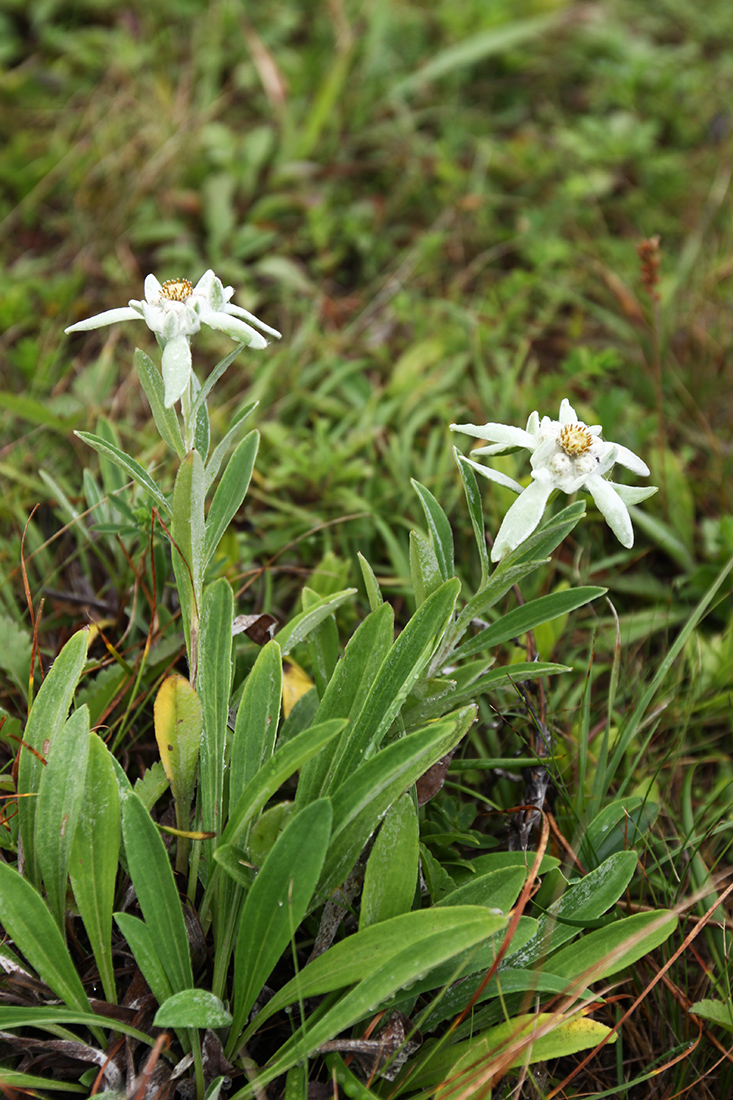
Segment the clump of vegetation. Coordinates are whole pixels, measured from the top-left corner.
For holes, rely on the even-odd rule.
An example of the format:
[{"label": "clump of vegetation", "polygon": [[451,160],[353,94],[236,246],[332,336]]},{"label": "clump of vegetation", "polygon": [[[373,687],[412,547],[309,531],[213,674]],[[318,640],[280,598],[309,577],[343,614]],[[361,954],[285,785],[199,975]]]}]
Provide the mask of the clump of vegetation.
[{"label": "clump of vegetation", "polygon": [[[2,732],[0,1083],[4,1088],[134,1096],[392,1096],[646,1094],[648,1078],[720,1097],[730,1085],[725,1036],[733,1029],[726,942],[733,523],[730,512],[727,165],[728,9],[617,0],[598,10],[574,4],[384,6],[272,4],[256,23],[230,3],[141,10],[34,4],[3,14],[0,87],[7,103],[0,203],[7,288],[0,310],[5,326],[0,637]],[[162,345],[159,363],[145,352],[145,329],[115,323],[143,319]]]}]

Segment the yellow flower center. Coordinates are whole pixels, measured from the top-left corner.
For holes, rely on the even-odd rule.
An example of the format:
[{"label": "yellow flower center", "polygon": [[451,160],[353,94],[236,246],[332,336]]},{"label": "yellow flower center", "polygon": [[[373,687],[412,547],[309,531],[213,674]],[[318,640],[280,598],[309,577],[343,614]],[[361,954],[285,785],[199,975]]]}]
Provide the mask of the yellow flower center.
[{"label": "yellow flower center", "polygon": [[162,298],[176,301],[185,302],[189,296],[193,293],[193,285],[189,280],[181,278],[177,278],[168,280],[162,284],[160,294]]},{"label": "yellow flower center", "polygon": [[593,438],[589,430],[585,427],[577,423],[565,424],[561,431],[559,439],[560,445],[568,456],[578,456],[587,452],[591,447],[593,442]]}]

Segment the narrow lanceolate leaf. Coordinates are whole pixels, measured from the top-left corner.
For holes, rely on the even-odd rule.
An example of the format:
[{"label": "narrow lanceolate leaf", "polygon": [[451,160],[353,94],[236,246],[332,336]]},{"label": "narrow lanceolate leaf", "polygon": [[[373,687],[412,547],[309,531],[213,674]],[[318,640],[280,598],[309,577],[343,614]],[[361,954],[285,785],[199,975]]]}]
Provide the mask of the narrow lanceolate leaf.
[{"label": "narrow lanceolate leaf", "polygon": [[409,557],[410,561],[411,577],[417,607],[421,606],[430,595],[439,588],[443,580],[439,563],[432,544],[414,529],[410,534]]},{"label": "narrow lanceolate leaf", "polygon": [[347,736],[343,738],[326,782],[327,788],[324,793],[333,793],[347,777],[353,774],[355,768],[377,748],[404,701],[432,655],[452,614],[460,583],[457,578],[448,581],[429,597],[417,611],[389,651],[376,677],[360,714],[349,728]]},{"label": "narrow lanceolate leaf", "polygon": [[467,658],[488,648],[494,647],[506,641],[519,636],[536,627],[568,613],[605,594],[607,589],[596,586],[585,586],[545,595],[507,613],[495,623],[480,632],[455,650],[453,656],[455,660]]},{"label": "narrow lanceolate leaf", "polygon": [[89,742],[86,785],[80,814],[73,840],[69,870],[74,896],[91,945],[107,1001],[114,1004],[116,997],[111,947],[112,915],[121,836],[120,805],[117,780],[109,751],[99,737],[93,732],[88,735]]},{"label": "narrow lanceolate leaf", "polygon": [[179,468],[173,493],[173,512],[172,533],[176,546],[172,548],[172,557],[183,617],[188,651],[191,657],[191,623],[198,620],[201,611],[204,562],[204,541],[205,537],[204,514],[204,469],[201,457],[196,450],[189,452]]},{"label": "narrow lanceolate leaf", "polygon": [[[262,1086],[311,1053],[338,1033],[378,1011],[381,1005],[398,991],[410,985],[424,970],[441,964],[459,952],[481,942],[505,923],[505,919],[489,915],[485,909],[476,911],[484,915],[458,921],[447,935],[436,934],[421,941],[417,950],[413,942],[404,941],[401,950],[380,966],[372,966],[367,976],[328,1010],[315,1020],[309,1019],[282,1047],[263,1074],[257,1078],[257,1086]],[[377,930],[385,925],[376,925]]]},{"label": "narrow lanceolate leaf", "polygon": [[[390,604],[380,602],[359,626],[347,644],[344,655],[337,665],[316,713],[316,721],[321,722],[336,718],[347,718],[353,722],[362,709],[375,678],[393,643],[394,614]],[[301,771],[296,797],[296,806],[301,807],[319,796],[338,743],[335,741],[304,766]]]},{"label": "narrow lanceolate leaf", "polygon": [[132,953],[136,963],[149,987],[159,1004],[164,1003],[172,994],[171,986],[160,959],[155,949],[150,932],[145,922],[129,913],[115,913],[114,918]]},{"label": "narrow lanceolate leaf", "polygon": [[200,759],[199,799],[202,814],[201,825],[203,830],[219,834],[223,828],[222,809],[228,710],[232,673],[232,642],[233,592],[226,578],[220,578],[207,588],[204,595],[201,622],[201,636],[197,685],[202,707],[203,725]]},{"label": "narrow lanceolate leaf", "polygon": [[481,565],[481,589],[487,584],[490,568],[489,556],[487,546],[481,496],[475,474],[470,464],[454,446],[454,456],[458,465],[462,480],[470,517],[479,554]]},{"label": "narrow lanceolate leaf", "polygon": [[289,777],[341,732],[346,723],[342,720],[331,720],[308,728],[277,749],[248,785],[230,812],[229,820],[222,838],[222,844],[236,844],[255,815],[260,812],[268,800]]},{"label": "narrow lanceolate leaf", "polygon": [[317,902],[325,900],[347,875],[365,844],[392,803],[430,767],[454,748],[475,719],[476,707],[470,706],[390,744],[360,766],[332,796],[333,812],[332,838],[322,876],[315,897]]},{"label": "narrow lanceolate leaf", "polygon": [[160,372],[148,355],[138,347],[133,355],[138,376],[147,398],[159,433],[167,445],[183,460],[186,452],[175,408],[166,408],[164,402],[164,386]]},{"label": "narrow lanceolate leaf", "polygon": [[[299,1000],[327,994],[357,984],[401,953],[407,943],[411,945],[415,958],[422,959],[422,945],[438,937],[449,943],[454,936],[460,941],[465,934],[468,942],[455,945],[455,950],[448,953],[447,958],[489,937],[506,926],[507,919],[473,906],[461,906],[450,909],[427,909],[410,912],[364,929],[336,943],[306,966],[268,1001],[257,1018],[247,1028],[245,1039],[282,1008]],[[433,964],[429,965],[426,959],[424,969],[432,969]]]},{"label": "narrow lanceolate leaf", "polygon": [[224,437],[214,450],[206,463],[206,477],[205,481],[207,493],[217,476],[222,462],[227,452],[243,429],[245,422],[257,406],[258,402],[252,402],[239,413]]},{"label": "narrow lanceolate leaf", "polygon": [[127,474],[150,496],[153,501],[165,514],[169,513],[168,502],[150,475],[135,460],[115,446],[90,433],[75,430],[75,435],[98,452],[111,460]]},{"label": "narrow lanceolate leaf", "polygon": [[75,966],[59,929],[45,903],[35,889],[9,864],[0,861],[0,923],[19,951],[36,971],[41,978],[68,1007],[87,1013],[91,1012],[91,1007]]},{"label": "narrow lanceolate leaf", "polygon": [[23,738],[25,744],[20,753],[18,777],[18,808],[25,863],[25,875],[33,883],[40,886],[40,872],[37,861],[35,839],[37,795],[46,754],[66,719],[86,658],[88,643],[88,627],[72,635],[50,668],[33,704]]},{"label": "narrow lanceolate leaf", "polygon": [[326,798],[312,803],[290,820],[270,851],[246,898],[241,914],[235,954],[233,1020],[227,1052],[231,1054],[239,1048],[240,1035],[258,995],[304,917],[320,874],[328,845],[332,813],[330,804]]},{"label": "narrow lanceolate leaf", "polygon": [[276,738],[282,695],[283,676],[280,646],[274,640],[267,643],[261,650],[248,676],[237,713],[231,751],[230,788],[230,805],[235,806],[247,785],[272,755]]},{"label": "narrow lanceolate leaf", "polygon": [[194,985],[186,930],[181,905],[168,855],[160,835],[148,812],[135,793],[125,795],[122,804],[122,832],[129,870],[153,946],[174,993]]},{"label": "narrow lanceolate leaf", "polygon": [[453,536],[450,523],[444,511],[432,493],[424,486],[412,478],[411,483],[418,495],[425,515],[431,540],[437,559],[443,581],[449,580],[455,573]]},{"label": "narrow lanceolate leaf", "polygon": [[414,899],[418,873],[419,851],[419,828],[415,804],[410,794],[405,792],[391,807],[383,821],[367,862],[360,911],[359,929],[362,929],[410,911]]},{"label": "narrow lanceolate leaf", "polygon": [[663,910],[635,914],[589,933],[582,937],[578,943],[566,947],[552,956],[547,968],[556,975],[569,978],[585,975],[584,981],[593,982],[617,972],[632,964],[665,941],[677,927],[676,914]]},{"label": "narrow lanceolate leaf", "polygon": [[314,603],[305,611],[299,614],[278,632],[277,639],[283,655],[287,655],[318,626],[340,606],[356,594],[357,589],[349,588],[323,598]]},{"label": "narrow lanceolate leaf", "polygon": [[48,754],[47,765],[42,774],[39,788],[36,821],[36,846],[38,861],[46,891],[48,905],[64,938],[66,930],[65,921],[67,885],[70,852],[85,791],[89,740],[89,713],[85,705],[72,714],[56,736]]},{"label": "narrow lanceolate leaf", "polygon": [[229,460],[212,500],[206,521],[205,546],[204,556],[205,564],[209,562],[215,553],[221,538],[244,501],[253,471],[259,443],[259,433],[253,430],[239,443]]}]

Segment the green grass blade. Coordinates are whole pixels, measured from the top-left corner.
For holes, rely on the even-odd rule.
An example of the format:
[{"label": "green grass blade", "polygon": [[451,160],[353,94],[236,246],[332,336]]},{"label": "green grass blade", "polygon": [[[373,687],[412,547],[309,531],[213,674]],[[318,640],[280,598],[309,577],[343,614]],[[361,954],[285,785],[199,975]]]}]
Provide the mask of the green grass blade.
[{"label": "green grass blade", "polygon": [[171,986],[160,959],[155,949],[150,932],[145,922],[131,914],[125,913],[114,913],[114,919],[130,948],[136,963],[149,987],[159,1004],[164,1003],[172,994]]},{"label": "green grass blade", "polygon": [[67,884],[70,854],[87,782],[87,765],[89,750],[89,713],[87,707],[81,707],[70,716],[55,738],[48,752],[47,765],[42,774],[38,792],[36,822],[36,848],[49,908],[65,940],[66,933],[65,919]]},{"label": "green grass blade", "polygon": [[[606,781],[609,785],[613,780],[629,747],[636,736],[646,711],[677,658],[694,630],[705,615],[721,587],[733,568],[733,557],[724,567],[697,606],[678,636],[663,657],[654,677],[631,715],[621,729],[615,749],[606,773]],[[637,760],[629,771],[629,777],[635,774],[640,759]],[[619,794],[623,794],[628,781],[628,777],[620,787]],[[639,751],[639,759],[644,754],[645,747]]]},{"label": "green grass blade", "polygon": [[85,796],[73,840],[69,870],[74,896],[94,954],[107,1001],[115,1003],[116,997],[111,946],[112,916],[121,837],[120,804],[117,780],[110,753],[96,733],[88,734],[89,745]]}]

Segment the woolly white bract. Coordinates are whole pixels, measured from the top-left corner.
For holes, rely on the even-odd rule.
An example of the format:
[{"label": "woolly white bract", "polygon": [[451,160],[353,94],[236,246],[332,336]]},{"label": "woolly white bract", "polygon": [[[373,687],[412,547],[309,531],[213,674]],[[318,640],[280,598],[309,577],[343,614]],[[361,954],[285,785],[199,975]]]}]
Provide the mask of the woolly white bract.
[{"label": "woolly white bract", "polygon": [[569,495],[582,489],[588,491],[619,541],[627,548],[633,547],[634,535],[627,505],[639,503],[657,491],[655,487],[630,487],[611,482],[607,477],[614,465],[619,463],[639,475],[648,476],[650,472],[646,463],[624,446],[601,440],[601,425],[587,425],[580,420],[566,398],[562,400],[558,421],[545,416],[541,421],[536,411],[531,414],[524,429],[496,423],[482,425],[452,424],[451,429],[489,441],[491,445],[473,450],[472,455],[493,455],[517,448],[529,450],[533,481],[525,489],[511,478],[468,458],[470,465],[486,477],[518,493],[518,497],[505,516],[492,549],[491,558],[497,562],[522,543],[538,526],[551,494],[558,488]]},{"label": "woolly white bract", "polygon": [[236,341],[261,350],[267,345],[266,339],[255,327],[279,339],[281,334],[242,308],[229,302],[234,292],[233,287],[224,287],[221,280],[209,268],[194,287],[187,279],[173,279],[162,284],[152,273],[147,276],[144,283],[145,299],[130,300],[128,306],[109,310],[65,328],[67,333],[95,329],[122,321],[143,319],[150,329],[157,334],[163,347],[162,373],[165,389],[165,406],[170,407],[182,397],[189,383],[192,367],[190,340],[203,324],[225,333]]}]

